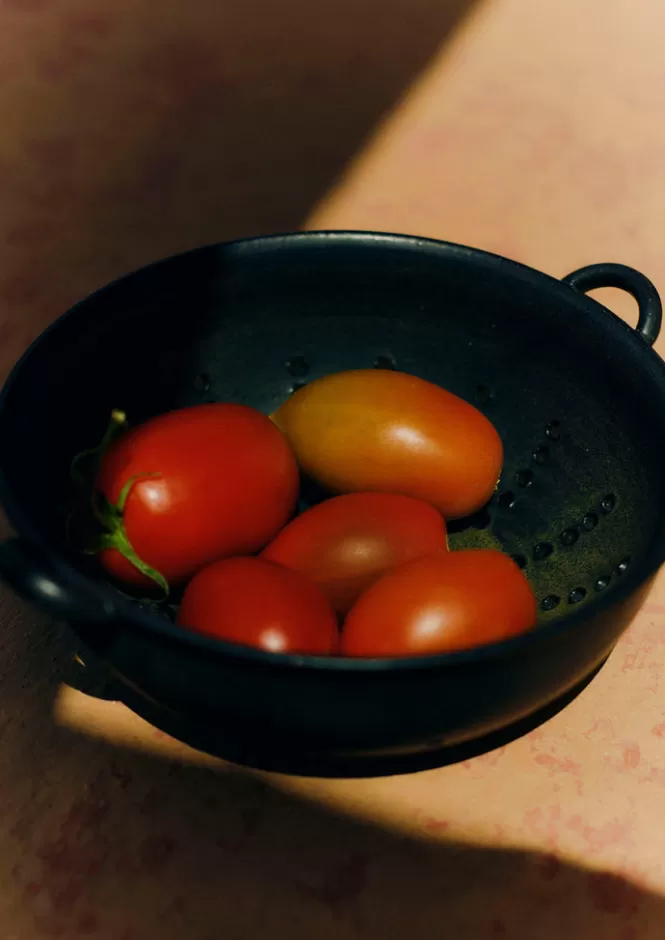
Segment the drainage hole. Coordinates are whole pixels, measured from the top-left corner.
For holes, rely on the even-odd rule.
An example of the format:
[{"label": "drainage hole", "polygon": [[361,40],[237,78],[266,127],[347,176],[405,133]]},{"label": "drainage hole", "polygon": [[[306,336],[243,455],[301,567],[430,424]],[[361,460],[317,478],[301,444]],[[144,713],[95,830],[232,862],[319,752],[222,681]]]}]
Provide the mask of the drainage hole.
[{"label": "drainage hole", "polygon": [[561,436],[561,423],[557,420],[553,420],[546,426],[545,433],[548,438],[553,441],[558,441]]},{"label": "drainage hole", "polygon": [[554,609],[559,605],[560,601],[560,597],[554,594],[550,594],[545,597],[541,602],[541,609],[544,611],[550,611]]},{"label": "drainage hole", "polygon": [[627,570],[631,562],[630,557],[625,557],[617,566],[616,572],[619,576],[623,575]]},{"label": "drainage hole", "polygon": [[608,494],[603,497],[600,503],[601,511],[605,514],[611,513],[615,506],[616,502],[616,498],[614,494]]},{"label": "drainage hole", "polygon": [[578,541],[579,537],[579,531],[575,528],[568,528],[561,533],[560,538],[561,543],[565,546],[570,546],[574,544]]},{"label": "drainage hole", "polygon": [[516,472],[515,477],[516,483],[523,488],[529,487],[533,483],[534,477],[534,473],[529,469],[521,469]]},{"label": "drainage hole", "polygon": [[286,368],[290,375],[294,377],[300,378],[308,374],[309,369],[309,365],[306,359],[302,356],[295,356],[286,361]]},{"label": "drainage hole", "polygon": [[499,507],[506,509],[511,509],[515,506],[516,500],[515,494],[511,491],[506,491],[499,496],[497,500]]},{"label": "drainage hole", "polygon": [[391,355],[378,355],[374,362],[374,368],[385,370],[396,370],[396,361]]},{"label": "drainage hole", "polygon": [[535,561],[541,561],[547,559],[553,552],[554,548],[552,544],[548,542],[539,542],[533,548],[533,557]]},{"label": "drainage hole", "polygon": [[586,531],[592,531],[598,524],[599,520],[598,516],[594,513],[587,513],[584,518],[582,522],[582,528]]},{"label": "drainage hole", "polygon": [[587,593],[586,589],[582,587],[575,587],[570,593],[568,599],[569,604],[576,604],[581,602],[586,597]]}]

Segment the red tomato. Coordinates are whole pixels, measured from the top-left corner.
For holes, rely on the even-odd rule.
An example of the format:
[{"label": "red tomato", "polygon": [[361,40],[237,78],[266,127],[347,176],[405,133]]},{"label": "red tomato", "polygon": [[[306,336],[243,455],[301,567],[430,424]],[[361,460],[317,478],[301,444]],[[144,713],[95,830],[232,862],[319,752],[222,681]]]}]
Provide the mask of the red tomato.
[{"label": "red tomato", "polygon": [[256,647],[273,652],[327,655],[338,651],[339,639],[337,624],[331,608],[319,589],[298,572],[257,558],[231,558],[210,565],[198,573],[187,587],[178,615],[178,623],[197,632],[228,641]]},{"label": "red tomato", "polygon": [[286,526],[262,553],[262,557],[302,572],[319,585],[337,613],[344,615],[367,588],[391,568],[416,558],[447,550],[446,526],[443,518],[432,506],[411,497],[376,493],[359,493],[341,496],[325,501],[300,515]]},{"label": "red tomato", "polygon": [[313,381],[296,392],[271,417],[289,439],[302,470],[333,492],[380,492],[399,493],[423,499],[438,508],[446,518],[459,518],[476,512],[490,499],[499,479],[503,456],[502,440],[489,420],[469,403],[431,383],[400,372],[371,369],[338,373]]},{"label": "red tomato", "polygon": [[342,654],[356,657],[391,657],[427,655],[465,649],[496,642],[529,630],[536,623],[537,609],[532,589],[522,572],[508,556],[493,550],[468,550],[427,557],[407,564],[386,575],[363,595],[348,615],[342,634]]},{"label": "red tomato", "polygon": [[122,513],[108,519],[111,531],[99,559],[110,574],[125,582],[142,586],[150,584],[144,568],[151,568],[169,582],[184,582],[205,565],[220,558],[259,551],[285,523],[295,507],[299,482],[297,464],[285,438],[265,415],[249,407],[232,404],[207,404],[175,411],[152,419],[119,437],[102,458],[96,486],[111,504],[119,505],[124,487],[128,493]]}]

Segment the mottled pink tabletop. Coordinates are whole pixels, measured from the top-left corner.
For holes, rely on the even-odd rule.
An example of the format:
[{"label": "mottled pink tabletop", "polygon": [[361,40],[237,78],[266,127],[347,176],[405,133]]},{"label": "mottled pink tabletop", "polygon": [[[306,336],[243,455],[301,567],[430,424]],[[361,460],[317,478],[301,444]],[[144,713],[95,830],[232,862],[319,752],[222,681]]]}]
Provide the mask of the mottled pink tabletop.
[{"label": "mottled pink tabletop", "polygon": [[[304,225],[399,230],[460,241],[501,252],[557,275],[599,260],[639,266],[665,291],[662,221],[665,216],[665,59],[662,54],[665,5],[644,0],[408,0],[341,0],[324,6],[304,0],[182,3],[177,0],[2,0],[0,8],[0,366],[3,376],[26,343],[72,301],[116,275],[153,258],[219,238]],[[458,940],[660,940],[665,934],[665,579],[661,581],[600,675],[573,704],[542,728],[503,749],[457,766],[412,776],[365,781],[318,781],[252,774],[192,752],[145,724],[120,705],[87,697],[62,683],[74,648],[69,634],[0,592],[0,940],[250,940],[267,936],[292,940],[423,940],[436,937]],[[634,321],[633,303],[607,291],[603,300]]]}]

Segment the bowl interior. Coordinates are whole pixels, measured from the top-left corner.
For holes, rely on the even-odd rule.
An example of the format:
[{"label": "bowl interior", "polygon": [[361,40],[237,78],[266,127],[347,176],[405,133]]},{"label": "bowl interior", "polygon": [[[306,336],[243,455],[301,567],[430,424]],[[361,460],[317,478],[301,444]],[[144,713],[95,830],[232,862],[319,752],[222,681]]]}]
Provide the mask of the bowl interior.
[{"label": "bowl interior", "polygon": [[[637,569],[662,561],[663,476],[661,462],[665,433],[662,366],[627,327],[602,308],[552,280],[483,254],[416,240],[345,236],[301,236],[206,249],[148,268],[94,295],[52,328],[27,357],[10,386],[0,421],[3,442],[2,469],[18,501],[49,542],[63,547],[70,496],[68,469],[73,455],[100,441],[112,407],[125,409],[133,423],[175,407],[216,400],[243,402],[269,412],[303,383],[330,372],[363,367],[395,368],[435,382],[472,402],[493,420],[504,442],[506,458],[499,488],[486,510],[451,527],[453,547],[490,546],[509,552],[526,570],[538,596],[543,621],[560,618],[583,605],[591,607]],[[306,489],[305,502],[319,497]],[[73,564],[86,565],[72,553]]]}]

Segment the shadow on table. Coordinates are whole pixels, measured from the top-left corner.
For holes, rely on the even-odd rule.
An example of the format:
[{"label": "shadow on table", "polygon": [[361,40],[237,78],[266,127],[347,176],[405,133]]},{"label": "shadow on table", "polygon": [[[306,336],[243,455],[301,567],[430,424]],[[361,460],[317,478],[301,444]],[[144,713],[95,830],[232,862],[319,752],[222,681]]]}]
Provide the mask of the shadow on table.
[{"label": "shadow on table", "polygon": [[0,304],[8,321],[16,324],[14,342],[4,344],[7,361],[20,352],[30,338],[74,302],[114,278],[154,260],[207,243],[301,227],[373,131],[445,45],[457,24],[480,0],[338,0],[322,4],[307,0],[245,0],[238,2],[163,0],[156,15],[154,0],[131,0],[131,4],[102,4],[94,16],[82,10],[41,10],[43,4],[16,0],[14,6],[26,16],[8,14],[17,46],[25,39],[26,74],[16,67],[16,84],[8,86],[1,103],[32,116],[2,167],[3,221],[0,238],[4,246]]},{"label": "shadow on table", "polygon": [[[97,61],[85,81],[72,81],[48,118],[59,125],[69,152],[87,160],[78,173],[72,160],[52,160],[53,141],[37,122],[34,140],[25,143],[29,193],[50,216],[67,217],[67,247],[72,294],[153,259],[203,243],[256,234],[298,229],[371,134],[430,62],[443,49],[454,28],[479,0],[341,0],[321,4],[305,0],[244,0],[243,4],[204,0],[184,5],[177,0],[165,0],[156,18],[152,0],[133,0],[131,18],[120,17],[114,42]],[[63,57],[62,42],[54,30],[51,54]],[[31,222],[32,202],[23,207],[22,230]]]},{"label": "shadow on table", "polygon": [[[200,178],[190,180],[197,199],[208,199],[206,213],[211,237],[222,238],[298,228],[361,147],[364,141],[444,46],[455,26],[478,0],[337,0],[333,3],[313,3],[308,0],[250,0],[241,4],[223,4],[210,0],[192,7],[186,16],[193,35],[205,38],[215,60],[191,65],[187,76],[192,84],[189,132],[179,143]],[[174,137],[168,124],[163,127],[167,138],[154,140],[155,160],[159,164],[159,152],[173,153]],[[163,82],[164,62],[154,77]],[[198,148],[198,156],[191,156],[192,145]]]},{"label": "shadow on table", "polygon": [[[244,940],[277,935],[293,940],[425,938],[537,940],[645,940],[662,936],[665,929],[665,900],[607,872],[591,872],[542,853],[472,846],[446,839],[444,822],[414,816],[414,836],[327,809],[316,802],[316,786],[306,797],[280,790],[283,780],[258,778],[232,767],[209,770],[145,756],[53,725],[53,700],[74,648],[70,634],[34,618],[4,591],[0,595],[0,615],[3,625],[0,654],[0,783],[4,810],[0,823],[0,879],[8,884],[0,902],[0,921],[26,937],[72,937],[92,933],[101,940],[134,940],[157,937],[161,940]],[[445,811],[446,770],[439,772],[441,807]]]}]

